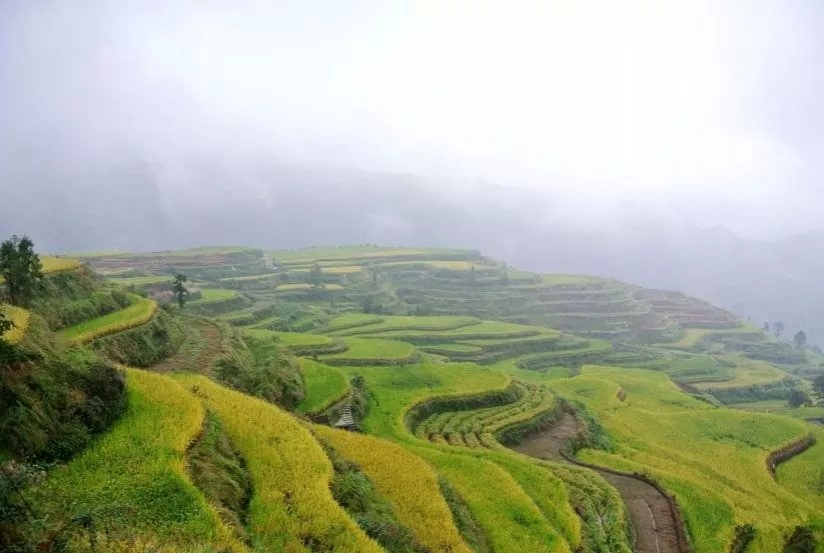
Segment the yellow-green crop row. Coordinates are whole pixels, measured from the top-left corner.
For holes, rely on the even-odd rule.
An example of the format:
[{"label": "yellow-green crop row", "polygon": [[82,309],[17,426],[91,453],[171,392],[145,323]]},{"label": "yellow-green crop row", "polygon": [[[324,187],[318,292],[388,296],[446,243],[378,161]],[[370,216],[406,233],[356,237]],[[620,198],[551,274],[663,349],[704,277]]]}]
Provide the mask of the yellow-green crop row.
[{"label": "yellow-green crop row", "polygon": [[[112,428],[66,465],[51,471],[41,485],[33,487],[27,494],[40,513],[59,515],[70,505],[70,516],[92,512],[101,513],[101,520],[96,520],[102,530],[108,528],[107,512],[116,521],[115,534],[124,541],[141,540],[157,541],[171,550],[217,550],[244,551],[245,547],[238,543],[187,475],[185,455],[187,448],[201,430],[205,414],[201,402],[170,378],[146,371],[127,369],[128,408]],[[91,550],[88,543],[74,543],[70,550]],[[108,550],[129,550],[125,545],[118,549],[116,544],[108,543]]]},{"label": "yellow-green crop row", "polygon": [[339,353],[323,355],[322,359],[331,364],[378,364],[385,363],[390,364],[413,359],[415,352],[414,347],[404,342],[367,338],[352,338],[348,337],[343,339],[347,347],[346,351]]},{"label": "yellow-green crop row", "polygon": [[299,362],[306,386],[306,395],[297,408],[299,412],[311,414],[321,413],[346,396],[350,390],[347,378],[339,369],[318,363],[302,357]]},{"label": "yellow-green crop row", "polygon": [[226,301],[234,298],[239,295],[236,291],[227,289],[215,288],[204,288],[200,290],[200,298],[190,302],[190,305],[201,305],[211,303],[216,303]]},{"label": "yellow-green crop row", "polygon": [[13,328],[5,333],[2,338],[11,344],[18,344],[24,337],[28,327],[30,317],[30,313],[25,309],[7,304],[2,304],[0,307],[0,312],[3,312],[10,321],[14,324]]},{"label": "yellow-green crop row", "polygon": [[[312,289],[312,285],[305,283],[289,283],[276,286],[275,290],[276,292],[299,291],[308,291]],[[327,291],[335,291],[342,290],[343,286],[336,284],[324,284],[323,289]]]},{"label": "yellow-green crop row", "polygon": [[130,297],[131,305],[125,308],[103,316],[80,323],[62,330],[58,334],[72,344],[82,344],[107,335],[117,333],[137,327],[147,323],[151,320],[157,309],[157,304],[152,300],[131,294]]},{"label": "yellow-green crop row", "polygon": [[382,549],[368,537],[335,501],[329,489],[333,469],[323,450],[307,429],[294,418],[274,405],[225,388],[204,377],[190,375],[179,377],[222,422],[225,432],[246,461],[253,483],[254,493],[249,506],[248,527],[255,550],[309,553],[308,543],[313,543],[313,551],[333,551],[343,553],[381,553]]},{"label": "yellow-green crop row", "polygon": [[79,260],[75,259],[49,256],[40,256],[40,260],[42,265],[42,270],[44,274],[48,274],[65,271],[72,270],[80,267],[81,263]]},{"label": "yellow-green crop row", "polygon": [[338,430],[323,426],[313,426],[313,431],[343,457],[357,464],[367,475],[381,494],[391,502],[398,521],[410,528],[420,542],[434,553],[472,553],[463,541],[453,522],[452,515],[440,491],[437,475],[428,463],[401,446],[375,437]]},{"label": "yellow-green crop row", "polygon": [[415,447],[411,449],[433,463],[439,472],[445,476],[461,495],[484,530],[493,550],[497,552],[523,552],[570,553],[569,544],[544,516],[538,507],[507,470],[493,462],[479,457],[439,450],[429,447]]}]

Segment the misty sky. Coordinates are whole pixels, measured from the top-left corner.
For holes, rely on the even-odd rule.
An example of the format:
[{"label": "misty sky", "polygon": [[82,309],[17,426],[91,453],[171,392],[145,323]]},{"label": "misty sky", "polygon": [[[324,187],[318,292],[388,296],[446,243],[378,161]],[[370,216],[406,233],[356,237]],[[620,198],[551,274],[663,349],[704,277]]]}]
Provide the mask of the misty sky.
[{"label": "misty sky", "polygon": [[[3,169],[34,160],[45,149],[91,167],[128,152],[152,166],[164,197],[201,192],[206,203],[221,201],[186,176],[186,160],[205,155],[236,165],[266,158],[290,163],[327,164],[420,175],[460,193],[464,182],[484,181],[538,189],[565,200],[569,216],[595,221],[630,204],[664,214],[677,214],[703,225],[723,224],[742,234],[765,236],[819,228],[824,212],[824,3],[817,0],[715,2],[613,1],[431,1],[407,2],[203,0],[137,1],[0,0],[0,187],[20,186],[18,172]],[[257,180],[234,184],[243,194],[267,185]]]}]

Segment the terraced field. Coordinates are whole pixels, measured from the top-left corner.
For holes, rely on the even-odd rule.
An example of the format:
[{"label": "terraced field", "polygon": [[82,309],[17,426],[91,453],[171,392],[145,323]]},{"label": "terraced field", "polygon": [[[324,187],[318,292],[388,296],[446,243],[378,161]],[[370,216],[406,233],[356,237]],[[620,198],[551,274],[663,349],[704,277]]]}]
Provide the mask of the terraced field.
[{"label": "terraced field", "polygon": [[359,365],[363,366],[389,364],[389,365],[410,364],[417,360],[417,355],[414,347],[403,342],[379,339],[346,337],[342,340],[346,347],[344,352],[320,355],[320,359],[325,363],[332,365]]},{"label": "terraced field", "polygon": [[130,295],[130,305],[124,309],[68,327],[60,331],[59,335],[64,339],[73,344],[82,344],[104,336],[120,332],[145,324],[151,320],[157,309],[157,304],[152,300],[135,295]]},{"label": "terraced field", "polygon": [[184,456],[188,446],[201,429],[205,412],[200,402],[179,385],[165,377],[138,370],[128,370],[129,408],[118,423],[101,439],[62,469],[53,472],[43,484],[30,489],[32,502],[43,512],[65,520],[95,512],[111,512],[119,523],[116,527],[91,529],[88,534],[80,533],[74,537],[73,549],[82,550],[97,546],[112,551],[135,547],[148,548],[176,546],[183,548],[192,546],[225,548],[231,551],[245,551],[192,483],[185,470]]},{"label": "terraced field", "polygon": [[[185,341],[178,351],[152,368],[161,375],[127,369],[130,405],[122,421],[84,453],[32,490],[37,505],[56,516],[70,504],[81,510],[93,503],[112,509],[134,504],[140,507],[111,533],[112,546],[169,544],[182,550],[464,552],[729,553],[747,524],[756,528],[748,553],[782,552],[790,533],[804,527],[824,540],[824,503],[820,495],[824,431],[811,424],[824,417],[818,406],[790,411],[783,400],[772,400],[780,416],[717,407],[719,397],[747,397],[747,391],[810,386],[792,373],[813,370],[818,358],[809,352],[795,352],[724,310],[677,292],[651,290],[594,276],[534,274],[518,271],[472,251],[363,247],[271,252],[241,248],[205,248],[143,255],[109,254],[88,258],[91,265],[124,275],[116,283],[146,287],[167,281],[170,266],[198,280],[200,296],[183,309],[200,317],[172,315],[185,327]],[[299,372],[304,394],[292,404],[296,415],[216,383],[215,359],[226,355],[227,323],[240,329],[248,348],[285,356]],[[236,529],[185,471],[187,446],[216,419],[245,472],[254,490]],[[130,307],[59,331],[67,341],[80,344],[152,319],[155,301],[132,295]],[[376,541],[377,529],[342,506],[367,489],[386,500],[381,512],[411,536],[403,547]],[[337,420],[344,408],[364,434],[350,433],[309,422]],[[812,435],[820,441],[786,460],[774,455]],[[90,474],[111,474],[113,486],[98,484]],[[770,358],[811,360],[808,365],[774,361]],[[570,465],[561,451],[590,466]]]},{"label": "terraced field", "polygon": [[552,382],[551,387],[565,397],[583,402],[594,412],[616,442],[613,452],[588,449],[580,453],[582,460],[628,472],[647,472],[675,494],[685,513],[695,552],[728,551],[739,521],[752,521],[759,529],[756,551],[781,551],[783,540],[782,528],[804,523],[808,516],[816,514],[809,502],[815,497],[811,490],[801,498],[775,482],[767,469],[766,460],[770,453],[804,437],[809,431],[803,424],[764,415],[717,409],[683,394],[661,375],[623,369],[588,367],[583,370],[580,377]]},{"label": "terraced field", "polygon": [[[456,446],[497,448],[495,435],[502,430],[521,424],[529,422],[542,415],[555,415],[558,408],[557,397],[542,385],[518,381],[514,381],[509,396],[517,398],[514,402],[477,409],[454,410],[439,410],[415,424],[412,430],[417,437],[439,443],[447,443]],[[416,418],[413,412],[410,417]]]}]

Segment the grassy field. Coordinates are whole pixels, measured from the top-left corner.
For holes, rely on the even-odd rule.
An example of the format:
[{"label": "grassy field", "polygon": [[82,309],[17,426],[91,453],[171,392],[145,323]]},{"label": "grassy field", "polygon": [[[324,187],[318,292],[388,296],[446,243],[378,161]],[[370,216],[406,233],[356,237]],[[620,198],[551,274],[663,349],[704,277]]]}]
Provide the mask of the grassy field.
[{"label": "grassy field", "polygon": [[305,346],[320,346],[332,344],[332,339],[324,335],[274,331],[266,329],[252,328],[244,328],[243,333],[252,337],[260,339],[272,339],[287,347],[294,346],[300,347]]},{"label": "grassy field", "polygon": [[457,339],[480,339],[487,338],[492,339],[496,338],[500,339],[520,337],[542,334],[557,334],[549,329],[512,323],[492,321],[485,320],[476,324],[449,329],[430,331],[412,329],[406,330],[399,329],[369,332],[370,335],[377,335],[382,337],[431,335],[444,338],[444,340]]},{"label": "grassy field", "polygon": [[[354,327],[331,332],[338,335],[379,333],[389,331],[422,330],[441,331],[476,325],[480,324],[481,320],[474,317],[430,316],[426,317],[404,316],[383,316],[369,323],[367,319],[362,319],[365,324]],[[362,320],[349,315],[345,315],[332,320],[329,328],[345,327],[348,322]]]},{"label": "grassy field", "polygon": [[378,260],[384,257],[419,257],[424,258],[435,255],[456,254],[469,254],[468,250],[455,250],[432,248],[399,248],[371,246],[345,246],[343,247],[316,247],[297,250],[286,250],[266,252],[278,263],[310,263],[320,260],[371,260]]},{"label": "grassy field", "polygon": [[7,304],[0,304],[0,313],[3,313],[15,326],[1,337],[11,344],[17,344],[24,338],[29,324],[30,313],[25,309]]},{"label": "grassy field", "polygon": [[318,413],[323,412],[347,394],[349,390],[349,386],[347,378],[339,369],[306,359],[300,359],[300,365],[306,388],[305,397],[297,407],[297,411],[303,413]]},{"label": "grassy field", "polygon": [[[796,495],[775,482],[766,470],[765,459],[769,453],[805,435],[808,431],[805,425],[787,419],[726,409],[717,409],[682,393],[660,373],[638,370],[586,367],[580,377],[551,381],[550,385],[563,396],[583,402],[594,412],[616,443],[615,452],[585,450],[581,455],[583,460],[623,470],[647,472],[660,480],[668,490],[676,494],[684,511],[696,553],[714,553],[727,550],[732,539],[734,527],[743,521],[754,523],[760,532],[758,542],[751,550],[765,553],[782,550],[783,531],[804,522],[811,513],[809,497]],[[620,389],[627,395],[623,401],[617,396]]]},{"label": "grassy field", "polygon": [[497,269],[497,267],[475,262],[462,260],[427,260],[425,261],[398,261],[381,263],[381,267],[406,267],[423,265],[433,269],[446,269],[454,271],[470,271],[474,269],[480,271],[484,270]]},{"label": "grassy field", "polygon": [[346,351],[339,353],[324,355],[320,357],[328,362],[351,363],[366,362],[370,364],[394,363],[411,358],[416,350],[408,343],[379,339],[346,337],[342,339],[347,347]]},{"label": "grassy field", "polygon": [[[188,446],[200,431],[204,418],[204,410],[199,401],[175,382],[166,377],[138,370],[127,370],[129,400],[127,410],[114,427],[64,467],[51,471],[43,484],[32,489],[31,496],[38,509],[55,516],[95,516],[98,525],[96,538],[102,542],[105,538],[104,533],[110,532],[112,541],[120,544],[124,552],[130,540],[137,538],[139,544],[167,547],[177,545],[182,550],[228,549],[241,552],[246,548],[234,541],[231,534],[191,481],[185,469],[184,455]],[[90,550],[88,536],[80,534],[74,545],[77,550]]]},{"label": "grassy field", "polygon": [[729,408],[755,412],[776,412],[788,410],[788,406],[786,400],[761,400],[761,401],[734,403],[728,405]]},{"label": "grassy field", "polygon": [[361,313],[347,313],[334,318],[324,330],[325,331],[330,333],[340,329],[349,328],[357,326],[378,323],[383,320],[382,317],[374,315]]},{"label": "grassy field", "polygon": [[691,329],[685,329],[682,338],[676,342],[660,344],[663,347],[685,350],[689,350],[696,346],[699,342],[703,338],[712,331],[708,329],[689,328]]},{"label": "grassy field", "polygon": [[[343,265],[332,263],[325,263],[320,264],[323,274],[332,275],[350,275],[360,273],[365,267],[361,265]],[[287,269],[289,273],[307,273],[312,270],[313,266],[309,265],[304,266],[289,266]]]},{"label": "grassy field", "polygon": [[75,344],[86,343],[100,337],[130,329],[145,324],[151,320],[157,308],[157,304],[152,300],[131,294],[130,299],[131,304],[124,309],[68,327],[58,332],[61,337],[70,343]]},{"label": "grassy field", "polygon": [[201,305],[209,303],[214,303],[221,302],[235,298],[238,294],[236,291],[232,290],[217,288],[204,288],[200,290],[201,297],[199,299],[188,302],[191,305]]},{"label": "grassy field", "polygon": [[120,278],[112,277],[113,281],[126,286],[144,286],[156,284],[170,283],[174,280],[171,276],[165,275],[147,275],[149,276],[126,277]]},{"label": "grassy field", "polygon": [[786,377],[787,373],[766,362],[750,360],[742,357],[722,356],[719,357],[730,363],[734,363],[736,365],[732,370],[732,378],[721,382],[702,382],[693,384],[699,389],[718,388],[730,388],[743,387],[764,384],[777,381]]},{"label": "grassy field", "polygon": [[40,260],[42,265],[43,274],[48,274],[70,270],[80,267],[81,263],[79,260],[70,258],[47,256],[40,256]]},{"label": "grassy field", "polygon": [[[312,290],[312,285],[305,283],[293,283],[289,284],[281,284],[276,286],[275,292],[308,291]],[[323,284],[323,290],[330,291],[338,291],[344,288],[338,284]]]},{"label": "grassy field", "polygon": [[578,285],[608,285],[609,281],[600,277],[585,275],[557,274],[552,274],[550,275],[541,275],[541,279],[543,283],[551,286]]}]

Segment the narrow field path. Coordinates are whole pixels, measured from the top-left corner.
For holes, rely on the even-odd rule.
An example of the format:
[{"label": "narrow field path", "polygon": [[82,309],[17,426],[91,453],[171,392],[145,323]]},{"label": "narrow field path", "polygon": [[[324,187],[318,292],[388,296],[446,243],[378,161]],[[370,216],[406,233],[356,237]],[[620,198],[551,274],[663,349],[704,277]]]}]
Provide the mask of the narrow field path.
[{"label": "narrow field path", "polygon": [[177,352],[160,363],[151,367],[153,371],[164,372],[184,371],[209,375],[211,371],[211,365],[214,359],[221,354],[222,340],[221,331],[215,323],[204,319],[193,317],[183,317],[185,328],[185,338]]},{"label": "narrow field path", "polygon": [[[689,549],[679,544],[679,525],[683,524],[665,496],[654,486],[638,478],[589,467],[596,471],[608,482],[618,490],[628,510],[635,532],[635,541],[633,549],[636,553],[687,553]],[[578,432],[577,422],[571,414],[565,412],[560,421],[546,430],[527,438],[511,448],[534,458],[570,463],[561,453],[568,443]]]}]

